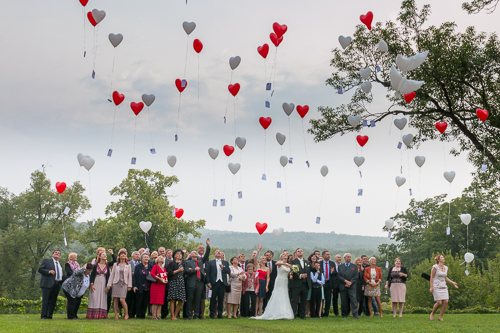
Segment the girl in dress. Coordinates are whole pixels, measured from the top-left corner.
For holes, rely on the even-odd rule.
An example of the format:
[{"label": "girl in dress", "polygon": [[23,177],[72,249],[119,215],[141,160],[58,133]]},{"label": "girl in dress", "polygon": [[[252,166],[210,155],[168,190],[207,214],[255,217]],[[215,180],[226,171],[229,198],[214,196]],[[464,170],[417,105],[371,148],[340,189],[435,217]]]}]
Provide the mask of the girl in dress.
[{"label": "girl in dress", "polygon": [[114,264],[110,277],[107,284],[106,292],[107,294],[112,286],[113,307],[115,315],[115,319],[118,320],[118,304],[119,302],[124,310],[125,315],[124,319],[127,320],[129,319],[128,311],[128,307],[126,302],[127,292],[131,290],[132,286],[132,276],[131,267],[127,261],[127,250],[123,248],[118,251],[118,262]]},{"label": "girl in dress", "polygon": [[245,274],[247,279],[243,281],[242,286],[242,291],[243,297],[248,305],[246,312],[241,312],[241,316],[245,317],[249,317],[255,313],[256,305],[256,295],[255,291],[259,292],[258,291],[259,286],[257,274],[254,270],[255,266],[251,263],[248,263],[247,268],[246,266],[247,271]]},{"label": "girl in dress", "polygon": [[448,304],[449,296],[448,290],[446,282],[453,284],[458,290],[458,284],[454,282],[447,277],[448,267],[444,265],[445,259],[444,255],[437,255],[435,258],[435,265],[432,267],[430,281],[430,291],[433,295],[436,302],[430,315],[430,320],[432,321],[437,310],[441,307],[440,315],[438,319],[443,322],[443,317],[446,310]]},{"label": "girl in dress", "polygon": [[[382,275],[380,267],[376,267],[376,257],[371,257],[369,261],[370,266],[365,268],[364,274],[365,288],[365,296],[371,297],[375,297],[379,311],[379,314],[381,318],[383,317],[382,312],[382,308],[380,298],[381,293],[380,288],[380,284],[382,281]],[[372,301],[368,301],[368,305],[370,313],[370,317],[373,317]]]},{"label": "girl in dress", "polygon": [[400,258],[395,258],[395,267],[390,267],[386,283],[385,288],[386,289],[390,288],[390,294],[392,303],[393,313],[394,319],[397,315],[397,307],[399,302],[399,317],[402,317],[403,310],[405,301],[406,289],[406,281],[408,277],[408,272],[406,268],[401,266],[402,262]]}]

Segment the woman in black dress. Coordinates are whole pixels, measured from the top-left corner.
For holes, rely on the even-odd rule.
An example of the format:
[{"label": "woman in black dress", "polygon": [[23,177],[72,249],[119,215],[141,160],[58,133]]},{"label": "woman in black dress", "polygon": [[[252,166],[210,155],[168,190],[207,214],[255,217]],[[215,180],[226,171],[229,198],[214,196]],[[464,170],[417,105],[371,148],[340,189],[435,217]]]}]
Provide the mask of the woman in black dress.
[{"label": "woman in black dress", "polygon": [[358,281],[356,284],[356,293],[358,305],[358,314],[362,313],[363,304],[364,300],[364,278],[363,280],[364,269],[362,265],[362,261],[359,257],[354,260],[354,262],[358,269]]},{"label": "woman in black dress", "polygon": [[181,249],[176,249],[173,253],[173,257],[174,261],[168,264],[167,269],[168,277],[169,281],[167,298],[170,302],[170,308],[171,316],[172,320],[176,320],[179,313],[182,308],[184,303],[186,300],[186,293],[184,277],[184,268],[183,253]]}]

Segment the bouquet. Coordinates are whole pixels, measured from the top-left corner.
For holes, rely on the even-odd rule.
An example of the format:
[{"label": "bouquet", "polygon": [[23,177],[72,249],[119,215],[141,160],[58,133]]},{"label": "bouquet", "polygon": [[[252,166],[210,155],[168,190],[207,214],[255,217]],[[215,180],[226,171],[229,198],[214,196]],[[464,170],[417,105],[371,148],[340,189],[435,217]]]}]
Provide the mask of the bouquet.
[{"label": "bouquet", "polygon": [[291,270],[292,268],[292,272],[297,274],[298,272],[299,274],[299,266],[297,265],[292,265]]}]

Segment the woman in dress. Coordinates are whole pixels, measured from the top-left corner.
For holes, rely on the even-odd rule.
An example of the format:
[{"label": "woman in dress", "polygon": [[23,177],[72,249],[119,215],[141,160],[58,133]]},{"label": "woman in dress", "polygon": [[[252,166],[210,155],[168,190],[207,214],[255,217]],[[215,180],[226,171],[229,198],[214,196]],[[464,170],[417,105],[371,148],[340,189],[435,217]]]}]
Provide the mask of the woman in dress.
[{"label": "woman in dress", "polygon": [[246,281],[246,275],[242,268],[238,266],[238,257],[232,257],[231,260],[230,273],[229,278],[231,291],[229,294],[227,302],[228,304],[228,319],[232,318],[231,315],[231,309],[234,318],[237,318],[238,308],[241,301],[242,281]]},{"label": "woman in dress", "polygon": [[65,268],[66,278],[69,278],[73,273],[74,272],[80,268],[80,266],[77,261],[77,254],[75,253],[70,253],[68,256],[68,261],[65,265]]},{"label": "woman in dress", "polygon": [[[261,256],[259,261],[257,263],[258,254],[255,258],[255,265],[257,269],[259,284],[259,288],[256,294],[256,303],[255,316],[261,316],[263,309],[263,301],[266,297],[266,293],[268,292],[268,287],[270,279],[270,274],[269,269],[266,264],[267,264],[267,260],[265,256]],[[259,251],[260,253],[260,248]]]},{"label": "woman in dress", "polygon": [[399,258],[395,258],[395,266],[390,268],[385,286],[385,290],[390,288],[390,294],[392,303],[393,313],[394,319],[397,315],[397,307],[399,302],[399,317],[402,317],[403,310],[405,302],[406,288],[406,283],[408,276],[408,272],[406,268],[401,266],[403,261]]},{"label": "woman in dress", "polygon": [[445,261],[445,257],[442,255],[437,255],[435,258],[435,265],[432,267],[430,281],[430,291],[433,295],[436,302],[430,315],[430,320],[432,321],[437,310],[441,307],[440,315],[438,320],[443,321],[443,317],[447,307],[449,298],[448,288],[446,282],[448,282],[454,285],[454,287],[458,289],[458,284],[454,282],[447,277],[448,267],[444,265]]},{"label": "woman in dress", "polygon": [[362,265],[362,261],[360,257],[359,257],[354,260],[358,270],[358,279],[359,283],[356,283],[356,294],[358,306],[358,314],[362,313],[363,302],[365,297],[364,294],[364,279],[363,277],[364,273],[364,269]]},{"label": "woman in dress", "polygon": [[148,307],[150,303],[150,288],[151,283],[147,280],[147,276],[150,274],[149,261],[149,257],[147,253],[143,253],[141,257],[141,262],[135,266],[134,273],[132,279],[132,285],[135,296],[136,315],[138,319],[144,319]]},{"label": "woman in dress", "polygon": [[70,277],[66,279],[62,286],[63,291],[67,299],[67,319],[79,319],[77,315],[81,302],[81,300],[86,291],[90,286],[90,275],[93,270],[93,266],[91,263],[87,263],[86,265],[74,271]]},{"label": "woman in dress", "polygon": [[[383,317],[382,312],[382,308],[380,298],[381,293],[380,288],[380,284],[382,281],[382,273],[380,267],[376,267],[376,257],[371,257],[369,261],[370,266],[365,268],[364,274],[365,288],[365,296],[371,297],[375,297],[379,311],[379,315],[381,318]],[[373,309],[372,302],[368,302],[368,305],[370,313],[370,317],[373,317]]]},{"label": "woman in dress", "polygon": [[[158,282],[151,283],[150,296],[150,302],[152,305],[152,320],[161,320],[161,309],[164,304],[166,289],[165,285],[168,283],[168,274],[166,269],[161,266],[164,264],[164,257],[160,255],[157,258],[157,263],[151,269],[151,276]],[[143,256],[148,254],[144,252]],[[172,314],[172,319],[174,319],[173,316],[173,311]]]},{"label": "woman in dress", "polygon": [[114,264],[107,286],[106,290],[107,294],[112,286],[113,306],[116,320],[119,320],[118,313],[118,304],[119,302],[124,310],[125,315],[124,319],[127,320],[129,319],[128,311],[128,307],[126,301],[127,292],[131,290],[132,286],[132,276],[131,267],[127,261],[127,250],[123,248],[118,251],[118,262]]},{"label": "woman in dress", "polygon": [[90,289],[88,305],[86,317],[88,319],[107,319],[108,307],[106,288],[110,274],[110,270],[109,266],[114,264],[114,261],[109,263],[107,261],[107,256],[105,252],[101,251],[90,276]]},{"label": "woman in dress", "polygon": [[174,261],[168,264],[167,269],[169,281],[169,285],[167,298],[170,302],[170,311],[172,320],[176,320],[179,313],[182,308],[184,303],[186,300],[186,293],[184,275],[184,268],[183,253],[181,249],[176,249],[173,253],[173,257]]}]

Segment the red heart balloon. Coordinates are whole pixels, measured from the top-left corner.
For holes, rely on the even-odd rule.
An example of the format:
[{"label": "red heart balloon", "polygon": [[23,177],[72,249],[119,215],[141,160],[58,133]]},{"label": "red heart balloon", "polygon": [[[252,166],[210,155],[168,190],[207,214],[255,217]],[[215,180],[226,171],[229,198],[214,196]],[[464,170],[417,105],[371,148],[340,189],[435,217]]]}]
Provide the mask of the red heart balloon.
[{"label": "red heart balloon", "polygon": [[65,191],[66,187],[66,183],[62,182],[57,182],[55,185],[57,192],[61,194]]},{"label": "red heart balloon", "polygon": [[360,146],[362,147],[367,143],[369,139],[368,136],[364,136],[358,135],[357,137],[357,141]]},{"label": "red heart balloon", "polygon": [[203,44],[202,43],[199,39],[195,39],[193,42],[193,47],[196,52],[199,53],[201,52],[203,48]]},{"label": "red heart balloon", "polygon": [[265,130],[269,127],[272,121],[271,117],[260,117],[259,120],[259,122],[261,125]]},{"label": "red heart balloon", "polygon": [[84,8],[87,4],[89,0],[79,0],[83,7],[84,5]]},{"label": "red heart balloon", "polygon": [[415,92],[410,92],[412,93],[404,94],[404,98],[407,104],[408,103],[409,103],[415,98],[416,94]]},{"label": "red heart balloon", "polygon": [[223,148],[223,150],[226,155],[227,156],[231,156],[235,149],[233,146],[225,145]]},{"label": "red heart balloon", "polygon": [[175,208],[175,214],[176,218],[180,219],[183,215],[184,214],[184,210],[181,208]]},{"label": "red heart balloon", "polygon": [[185,85],[186,86],[182,87],[182,80],[178,79],[176,79],[175,82],[175,84],[178,90],[182,93],[183,91],[187,86],[187,80],[185,81]]},{"label": "red heart balloon", "polygon": [[276,22],[273,25],[273,29],[276,34],[278,38],[283,36],[286,32],[287,30],[287,26],[285,25],[281,25]]},{"label": "red heart balloon", "polygon": [[489,114],[487,110],[479,109],[477,109],[476,113],[479,119],[484,122],[488,117]]},{"label": "red heart balloon", "polygon": [[270,38],[273,44],[277,47],[279,46],[279,45],[283,40],[283,36],[282,36],[278,38],[278,37],[275,33],[271,33],[270,36]]},{"label": "red heart balloon", "polygon": [[258,53],[264,58],[268,58],[267,57],[269,50],[269,45],[266,43],[257,48]]},{"label": "red heart balloon", "polygon": [[90,10],[87,14],[88,19],[93,26],[95,27],[97,24],[97,23],[94,18],[91,11]]},{"label": "red heart balloon", "polygon": [[142,102],[137,103],[133,102],[132,101],[130,105],[132,110],[136,116],[141,112],[144,106],[144,103]]},{"label": "red heart balloon", "polygon": [[298,113],[301,117],[302,118],[304,118],[306,114],[307,114],[309,110],[309,106],[307,105],[302,106],[298,105],[297,105],[296,109]]},{"label": "red heart balloon", "polygon": [[448,122],[437,122],[435,125],[436,129],[442,134],[446,129],[448,124],[446,123]]},{"label": "red heart balloon", "polygon": [[236,84],[230,84],[228,87],[229,92],[234,96],[236,96],[238,93],[240,89],[240,84],[238,83],[234,83]]},{"label": "red heart balloon", "polygon": [[371,29],[371,24],[373,20],[373,14],[370,10],[366,15],[361,15],[360,18],[361,22],[365,24],[370,31]]},{"label": "red heart balloon", "polygon": [[257,222],[256,224],[256,228],[259,234],[262,235],[264,233],[268,226],[267,223],[263,223]]},{"label": "red heart balloon", "polygon": [[116,91],[114,91],[112,95],[113,100],[116,106],[117,106],[123,102],[125,97],[124,95],[119,93]]}]

